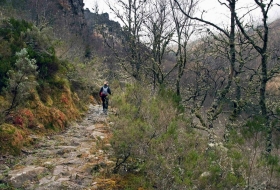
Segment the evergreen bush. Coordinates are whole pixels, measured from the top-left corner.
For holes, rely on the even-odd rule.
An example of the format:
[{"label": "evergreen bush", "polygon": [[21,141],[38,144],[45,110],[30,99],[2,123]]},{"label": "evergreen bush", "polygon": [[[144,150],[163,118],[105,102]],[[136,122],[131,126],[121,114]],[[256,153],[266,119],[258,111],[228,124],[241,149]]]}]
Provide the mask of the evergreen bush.
[{"label": "evergreen bush", "polygon": [[15,64],[15,68],[8,71],[9,81],[9,85],[8,90],[11,94],[12,99],[11,100],[11,105],[9,109],[9,111],[15,108],[19,105],[24,103],[24,100],[29,96],[31,91],[34,90],[37,85],[36,78],[37,73],[36,68],[37,70],[36,60],[34,59],[29,59],[28,53],[26,49],[25,48],[21,50],[22,51],[16,53],[17,59],[16,63]]}]

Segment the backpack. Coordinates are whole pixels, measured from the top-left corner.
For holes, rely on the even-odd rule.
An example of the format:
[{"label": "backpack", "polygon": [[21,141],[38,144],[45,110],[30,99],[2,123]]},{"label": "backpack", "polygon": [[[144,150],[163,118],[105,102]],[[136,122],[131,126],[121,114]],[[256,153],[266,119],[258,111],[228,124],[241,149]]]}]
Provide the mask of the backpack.
[{"label": "backpack", "polygon": [[101,95],[103,96],[107,96],[108,94],[108,85],[107,87],[103,87],[102,90]]}]

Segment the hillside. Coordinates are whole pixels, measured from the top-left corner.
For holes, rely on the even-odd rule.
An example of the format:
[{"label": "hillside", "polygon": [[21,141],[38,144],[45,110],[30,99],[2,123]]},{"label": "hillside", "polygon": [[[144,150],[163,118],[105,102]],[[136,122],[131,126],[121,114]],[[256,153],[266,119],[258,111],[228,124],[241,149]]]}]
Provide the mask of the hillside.
[{"label": "hillside", "polygon": [[108,48],[103,42],[98,26],[107,26],[111,32],[120,31],[120,25],[116,22],[109,20],[108,14],[98,15],[83,9],[83,2],[79,0],[74,1],[70,0],[50,0],[46,5],[44,1],[25,0],[0,1],[0,12],[2,16],[0,20],[0,101],[1,105],[0,130],[0,152],[1,156],[8,154],[15,155],[21,154],[21,149],[26,146],[32,145],[32,140],[27,137],[32,134],[41,135],[54,134],[64,130],[73,121],[79,120],[87,108],[87,103],[99,101],[98,92],[108,70],[108,61],[113,59],[105,58],[111,56]]},{"label": "hillside", "polygon": [[49,33],[53,38],[62,40],[58,41],[55,47],[57,56],[64,59],[72,59],[77,58],[83,61],[88,58],[96,55],[96,51],[99,54],[106,54],[107,47],[102,45],[102,41],[98,33],[98,26],[105,25],[111,30],[120,31],[120,25],[116,22],[109,20],[109,17],[107,13],[100,15],[93,13],[83,9],[84,4],[82,0],[70,1],[72,0],[51,0],[46,4],[42,1],[28,0],[24,3],[19,0],[14,0],[8,1],[1,2],[1,11],[4,16],[2,19],[12,17],[25,20],[32,23],[41,30],[50,30]]},{"label": "hillside", "polygon": [[[8,189],[16,187],[22,188],[25,184],[19,184],[10,177],[6,170],[17,169],[15,160],[26,154],[33,154],[35,149],[39,152],[38,141],[47,138],[47,142],[42,142],[42,147],[52,146],[49,138],[73,128],[73,123],[84,119],[89,103],[97,103],[99,84],[103,83],[102,73],[97,76],[99,66],[103,66],[101,57],[106,54],[106,46],[102,44],[101,36],[96,33],[99,24],[112,24],[116,27],[120,27],[117,23],[110,21],[108,16],[87,14],[89,24],[85,18],[82,1],[51,1],[46,2],[29,0],[25,2],[16,0],[12,1],[1,1],[0,6],[1,17],[0,22],[0,107],[0,160],[1,164],[0,189]],[[97,26],[89,25],[93,18],[97,20]],[[97,72],[88,73],[89,67]],[[23,165],[34,161],[28,160]],[[33,176],[28,181],[37,178]],[[30,171],[31,166],[25,169]],[[33,160],[39,159],[33,156]],[[81,176],[83,172],[76,175]],[[86,179],[85,184],[90,180]],[[100,120],[101,116],[95,120]],[[89,66],[84,67],[85,63]],[[86,159],[82,156],[81,160]],[[72,139],[73,135],[68,137]],[[88,170],[89,166],[84,168]],[[30,172],[38,172],[39,170]]]},{"label": "hillside", "polygon": [[[133,1],[116,1],[125,10],[119,17],[124,19],[122,25],[110,19],[110,15],[106,13],[100,15],[83,9],[83,0],[6,0],[0,2],[0,95],[0,172],[0,189],[26,188],[31,189],[72,189],[136,189],[140,190],[165,189],[179,190],[196,189],[214,190],[221,189],[279,189],[280,159],[280,126],[279,75],[280,19],[268,24],[264,22],[258,26],[232,14],[232,24],[212,29],[209,23],[191,19],[174,4],[168,1]],[[109,83],[113,93],[109,97],[109,117],[102,115],[99,94],[100,87],[106,79]],[[197,33],[202,36],[194,42],[190,42],[190,35]],[[191,12],[193,7],[178,1]],[[234,4],[240,1],[232,1],[230,11],[234,10]],[[265,6],[254,4],[260,8],[271,6],[264,1]]]}]

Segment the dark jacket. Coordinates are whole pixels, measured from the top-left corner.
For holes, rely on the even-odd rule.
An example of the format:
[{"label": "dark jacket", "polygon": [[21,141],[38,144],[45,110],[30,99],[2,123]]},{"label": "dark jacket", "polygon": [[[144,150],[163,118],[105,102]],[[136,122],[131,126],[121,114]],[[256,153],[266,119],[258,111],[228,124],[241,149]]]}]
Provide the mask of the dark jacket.
[{"label": "dark jacket", "polygon": [[[100,91],[99,91],[99,95],[100,97],[108,96],[105,94],[102,93],[103,92],[103,88],[107,88],[107,92],[108,92],[108,94],[110,94],[111,95],[111,91],[108,85],[105,84],[104,86],[101,87]],[[107,87],[108,87],[108,88]]]}]

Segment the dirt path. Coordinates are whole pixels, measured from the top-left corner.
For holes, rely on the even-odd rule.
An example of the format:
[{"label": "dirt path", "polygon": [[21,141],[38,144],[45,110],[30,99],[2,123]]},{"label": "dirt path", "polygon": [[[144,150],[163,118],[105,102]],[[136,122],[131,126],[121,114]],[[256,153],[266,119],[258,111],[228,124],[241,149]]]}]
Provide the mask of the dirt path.
[{"label": "dirt path", "polygon": [[107,158],[110,154],[110,144],[108,143],[109,131],[109,125],[106,116],[101,114],[103,109],[98,105],[90,105],[89,110],[82,122],[74,124],[61,134],[55,135],[50,137],[40,138],[36,136],[31,137],[38,140],[38,146],[33,150],[26,150],[24,155],[21,156],[17,164],[11,168],[7,166],[1,166],[0,171],[5,177],[5,181],[10,183],[14,188],[44,190],[52,190],[71,189],[75,190],[84,189],[92,189],[99,184],[95,179],[97,174],[113,163]]}]

